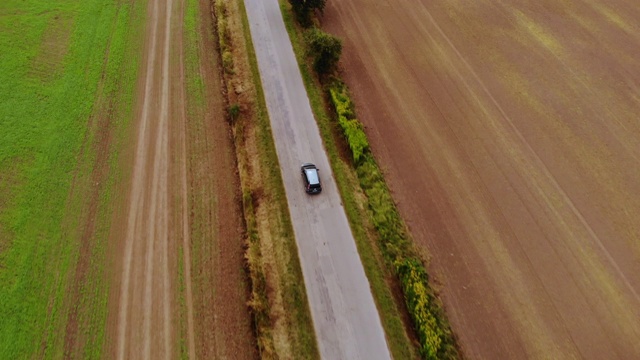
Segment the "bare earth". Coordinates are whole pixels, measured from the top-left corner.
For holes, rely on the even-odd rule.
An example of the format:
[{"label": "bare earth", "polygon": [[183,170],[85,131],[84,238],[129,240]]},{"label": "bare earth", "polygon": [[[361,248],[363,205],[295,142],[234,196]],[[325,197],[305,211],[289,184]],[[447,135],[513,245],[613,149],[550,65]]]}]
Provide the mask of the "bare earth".
[{"label": "bare earth", "polygon": [[417,243],[431,254],[430,272],[438,283],[448,315],[466,357],[488,359],[545,358],[640,359],[640,121],[640,10],[635,0],[591,1],[587,0],[519,2],[513,1],[400,1],[345,0],[328,2],[321,26],[344,39],[342,65],[375,153],[385,170],[395,197]]},{"label": "bare earth", "polygon": [[[126,186],[127,200],[117,212],[111,235],[114,250],[112,294],[110,298],[106,357],[120,359],[172,359],[185,355],[191,358],[232,358],[243,359],[256,357],[249,313],[246,306],[248,295],[243,274],[243,237],[238,197],[238,184],[233,146],[225,116],[225,111],[214,46],[202,44],[201,73],[207,100],[201,112],[187,117],[188,100],[185,88],[182,23],[185,3],[181,0],[149,0],[144,52],[136,102],[136,134],[130,155],[130,183]],[[211,35],[210,18],[202,30]],[[208,10],[208,1],[202,1],[203,9]],[[206,19],[211,15],[205,10]]]}]

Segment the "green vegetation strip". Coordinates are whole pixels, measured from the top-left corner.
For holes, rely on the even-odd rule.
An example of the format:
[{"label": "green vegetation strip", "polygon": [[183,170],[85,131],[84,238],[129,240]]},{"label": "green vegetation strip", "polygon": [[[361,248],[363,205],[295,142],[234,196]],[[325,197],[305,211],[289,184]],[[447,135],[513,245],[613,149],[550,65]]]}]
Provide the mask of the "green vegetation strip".
[{"label": "green vegetation strip", "polygon": [[355,163],[361,186],[367,196],[372,220],[379,234],[382,251],[388,261],[392,264],[401,283],[407,307],[412,318],[420,341],[420,352],[426,359],[448,359],[457,357],[456,347],[450,328],[438,301],[428,282],[428,278],[424,265],[414,249],[386,185],[382,174],[369,150],[363,128],[355,117],[354,105],[350,98],[346,85],[339,81],[334,81],[329,87],[330,97]]},{"label": "green vegetation strip", "polygon": [[199,35],[200,23],[199,19],[201,15],[199,9],[199,0],[187,0],[185,8],[184,25],[184,34],[185,40],[184,44],[185,62],[185,71],[187,95],[187,114],[190,119],[203,111],[204,103],[204,83],[200,73],[200,67],[198,50],[200,38]]},{"label": "green vegetation strip", "polygon": [[[80,254],[82,232],[75,228],[87,220],[81,212],[87,204],[81,201],[82,194],[89,194],[91,175],[96,158],[97,129],[88,127],[91,117],[104,109],[96,97],[110,98],[108,113],[117,117],[131,110],[126,98],[132,93],[137,66],[131,66],[130,38],[139,28],[133,17],[132,5],[89,0],[79,2],[24,0],[4,0],[0,9],[0,129],[0,280],[0,359],[75,356],[85,358],[99,358],[103,349],[108,287],[104,271],[107,212],[113,177],[108,177],[99,194],[97,216],[86,273],[81,284],[76,284],[75,270]],[[70,312],[76,313],[74,321],[78,322],[73,348],[65,349]],[[119,117],[114,127],[122,128],[127,122]],[[109,149],[111,155],[106,161],[112,166],[116,155]],[[144,11],[145,7],[135,5],[135,11]],[[68,293],[76,293],[78,298],[70,299]],[[72,183],[76,193],[70,194]]]},{"label": "green vegetation strip", "polygon": [[[454,337],[439,301],[429,285],[428,276],[422,260],[414,248],[387,187],[383,176],[369,148],[369,144],[361,124],[356,117],[355,106],[350,98],[346,85],[338,79],[327,80],[326,90],[329,101],[335,112],[340,131],[349,148],[359,182],[359,186],[365,194],[369,220],[373,225],[378,235],[379,248],[385,262],[373,263],[367,255],[375,250],[367,249],[368,243],[358,239],[359,231],[354,230],[359,249],[381,316],[394,358],[406,358],[406,338],[397,324],[397,308],[384,305],[387,289],[378,288],[377,272],[372,269],[376,267],[389,268],[400,282],[405,304],[413,323],[413,328],[418,337],[420,355],[427,359],[454,359],[459,357]],[[287,6],[283,2],[281,6],[309,95],[315,115],[323,136],[352,227],[357,229],[364,220],[352,217],[358,213],[356,204],[352,202],[348,186],[354,185],[347,182],[349,170],[338,156],[335,142],[341,141],[332,136],[332,122],[326,111],[321,84],[309,74],[307,60],[304,55],[310,53],[302,40],[301,30],[293,25]]]}]

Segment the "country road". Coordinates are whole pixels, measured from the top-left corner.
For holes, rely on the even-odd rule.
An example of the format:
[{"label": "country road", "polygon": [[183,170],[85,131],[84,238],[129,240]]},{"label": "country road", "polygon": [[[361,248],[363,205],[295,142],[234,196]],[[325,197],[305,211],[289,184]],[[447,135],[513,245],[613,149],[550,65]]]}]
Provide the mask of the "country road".
[{"label": "country road", "polygon": [[[342,204],[309,102],[287,32],[284,25],[277,0],[247,0],[246,7],[268,110],[287,197],[316,335],[322,359],[389,359],[390,355],[381,324]],[[300,174],[300,165],[306,162],[315,163],[319,168],[324,191],[316,196],[309,196],[304,191]]]}]

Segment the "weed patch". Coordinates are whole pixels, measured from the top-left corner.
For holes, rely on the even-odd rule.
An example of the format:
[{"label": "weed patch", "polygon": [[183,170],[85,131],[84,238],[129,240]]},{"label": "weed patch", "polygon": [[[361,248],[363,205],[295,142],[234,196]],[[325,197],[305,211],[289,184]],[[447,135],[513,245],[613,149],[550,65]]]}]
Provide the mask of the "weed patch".
[{"label": "weed patch", "polygon": [[234,74],[234,60],[231,51],[232,46],[231,41],[231,35],[228,23],[228,12],[224,0],[215,0],[215,13],[217,18],[217,22],[216,26],[223,68],[226,74]]}]

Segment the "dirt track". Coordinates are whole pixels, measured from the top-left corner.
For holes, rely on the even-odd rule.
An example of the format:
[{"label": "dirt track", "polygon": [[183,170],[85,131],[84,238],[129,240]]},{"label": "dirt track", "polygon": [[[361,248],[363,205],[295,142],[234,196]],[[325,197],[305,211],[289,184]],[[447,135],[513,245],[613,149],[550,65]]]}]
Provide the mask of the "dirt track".
[{"label": "dirt track", "polygon": [[185,3],[180,0],[149,0],[146,33],[136,104],[135,146],[130,159],[131,172],[127,200],[119,211],[111,231],[115,245],[112,294],[109,306],[107,357],[121,359],[170,359],[186,356],[190,358],[256,358],[249,313],[246,306],[248,295],[243,273],[243,239],[241,215],[238,203],[238,183],[233,146],[225,116],[224,100],[214,41],[208,1],[201,1],[202,40],[199,44],[199,66],[205,104],[188,108],[190,99],[186,90],[185,65],[182,26]]},{"label": "dirt track", "polygon": [[168,122],[169,112],[169,44],[171,37],[171,10],[172,1],[168,0],[166,8],[157,0],[149,3],[150,12],[147,39],[148,47],[143,68],[144,86],[141,92],[138,135],[132,174],[130,200],[124,239],[117,326],[117,335],[115,357],[119,359],[134,357],[145,359],[171,357],[175,350],[174,314],[176,307],[174,296],[175,288],[175,276],[169,271],[175,269],[175,260],[170,264],[169,252],[175,253],[176,242],[169,243],[169,156],[168,152],[169,142]]},{"label": "dirt track", "polygon": [[392,3],[363,0],[328,1],[322,27],[344,39],[343,67],[376,155],[385,170],[395,197],[417,243],[432,254],[430,270],[439,283],[447,312],[467,358],[566,358],[621,359],[640,358],[640,207],[640,97],[640,9],[633,0],[614,0],[603,5],[595,1],[544,1],[540,2],[488,1],[467,2],[402,0]]}]

